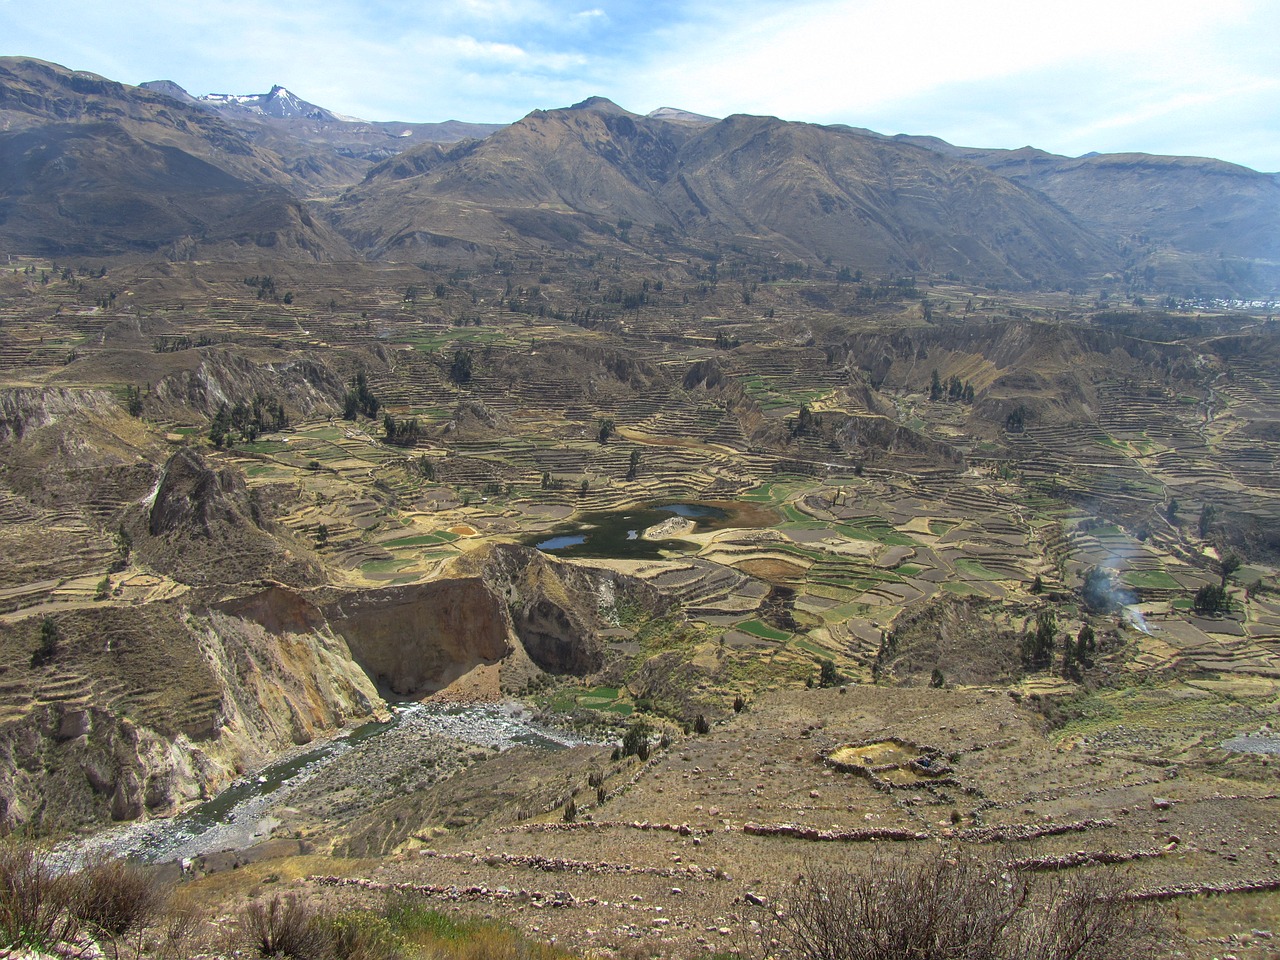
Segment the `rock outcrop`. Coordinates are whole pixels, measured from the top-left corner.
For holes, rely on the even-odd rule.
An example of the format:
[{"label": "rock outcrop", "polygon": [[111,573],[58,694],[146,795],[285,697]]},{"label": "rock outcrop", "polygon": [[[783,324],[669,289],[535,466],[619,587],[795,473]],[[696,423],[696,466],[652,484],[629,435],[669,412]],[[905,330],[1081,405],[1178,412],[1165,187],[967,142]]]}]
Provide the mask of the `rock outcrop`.
[{"label": "rock outcrop", "polygon": [[508,616],[498,597],[477,577],[466,577],[350,594],[328,605],[323,613],[369,676],[398,696],[422,696],[439,689],[481,663],[493,664],[517,651]]},{"label": "rock outcrop", "polygon": [[167,461],[148,503],[144,520],[136,523],[135,547],[150,564],[181,581],[195,585],[214,584],[234,585],[268,578],[299,584],[317,582],[321,576],[315,563],[299,555],[304,548],[292,543],[290,535],[268,520],[258,499],[248,488],[242,474],[231,468],[214,469],[196,450],[184,446]]}]

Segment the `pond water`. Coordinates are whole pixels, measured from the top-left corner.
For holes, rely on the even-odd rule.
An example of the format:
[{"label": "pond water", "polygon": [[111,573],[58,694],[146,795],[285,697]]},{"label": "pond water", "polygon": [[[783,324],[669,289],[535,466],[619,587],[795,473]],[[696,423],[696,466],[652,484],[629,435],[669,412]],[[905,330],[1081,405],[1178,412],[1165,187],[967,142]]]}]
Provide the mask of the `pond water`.
[{"label": "pond water", "polygon": [[675,515],[695,521],[697,531],[718,529],[730,525],[759,525],[758,522],[732,522],[744,520],[732,503],[681,503],[652,504],[625,510],[591,512],[583,514],[575,521],[558,525],[550,531],[526,537],[523,542],[544,551],[570,557],[639,559],[659,559],[666,553],[691,549],[689,543],[677,539],[650,541],[640,538],[644,530]]}]

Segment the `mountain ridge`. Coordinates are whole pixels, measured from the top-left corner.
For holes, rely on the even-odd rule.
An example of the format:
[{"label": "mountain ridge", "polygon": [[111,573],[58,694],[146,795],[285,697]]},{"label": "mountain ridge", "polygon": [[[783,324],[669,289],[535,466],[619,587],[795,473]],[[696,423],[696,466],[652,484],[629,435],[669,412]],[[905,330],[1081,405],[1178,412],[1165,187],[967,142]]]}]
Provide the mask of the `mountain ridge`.
[{"label": "mountain ridge", "polygon": [[953,146],[942,139],[737,114],[719,120],[668,107],[640,116],[599,95],[560,109],[535,110],[514,124],[418,124],[358,121],[329,111],[276,84],[266,93],[193,96],[172,80],[136,87],[29,58],[0,58],[0,154],[5,161],[0,240],[4,250],[139,256],[238,256],[246,245],[273,256],[329,259],[443,257],[548,244],[582,250],[597,248],[662,259],[681,246],[708,255],[725,243],[791,262],[836,264],[890,274],[952,275],[987,284],[1074,286],[1120,277],[1144,290],[1257,294],[1280,289],[1280,178],[1213,159],[1130,154],[1061,157],[1033,147],[1005,150]]}]

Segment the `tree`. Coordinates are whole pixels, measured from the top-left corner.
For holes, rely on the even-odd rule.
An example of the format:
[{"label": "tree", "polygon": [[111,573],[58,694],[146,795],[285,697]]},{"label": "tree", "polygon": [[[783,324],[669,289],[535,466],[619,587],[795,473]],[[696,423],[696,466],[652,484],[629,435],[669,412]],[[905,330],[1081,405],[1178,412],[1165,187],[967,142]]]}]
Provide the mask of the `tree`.
[{"label": "tree", "polygon": [[223,444],[229,441],[229,434],[231,427],[231,421],[230,412],[227,404],[224,400],[220,405],[210,426],[209,437],[215,448],[221,448]]},{"label": "tree", "polygon": [[1225,592],[1228,580],[1241,566],[1241,559],[1234,553],[1228,553],[1220,560],[1221,585]]},{"label": "tree", "polygon": [[1076,660],[1086,666],[1093,666],[1092,656],[1096,651],[1096,635],[1093,627],[1089,623],[1084,623],[1078,632],[1076,642]]},{"label": "tree", "polygon": [[45,616],[41,623],[39,646],[33,655],[31,661],[33,667],[44,665],[54,659],[61,649],[62,638],[60,630],[55,620],[49,616]]},{"label": "tree", "polygon": [[1094,566],[1086,572],[1082,589],[1082,598],[1086,607],[1096,613],[1108,613],[1116,609],[1120,604],[1116,589],[1110,572],[1103,568]]},{"label": "tree", "polygon": [[835,663],[830,659],[822,659],[819,664],[819,674],[818,685],[821,687],[833,687],[838,685],[843,681],[837,670]]},{"label": "tree", "polygon": [[473,371],[473,360],[471,352],[467,350],[457,350],[454,356],[449,375],[455,384],[462,386],[468,385],[472,379]]},{"label": "tree", "polygon": [[938,370],[934,369],[932,373],[929,394],[930,401],[937,401],[942,397],[943,391],[943,385]]},{"label": "tree", "polygon": [[363,415],[371,418],[375,417],[380,407],[380,403],[369,387],[365,371],[359,371],[353,378],[347,392],[344,397],[344,407],[343,418],[349,420],[355,420],[358,415]]},{"label": "tree", "polygon": [[629,481],[633,481],[637,479],[639,464],[640,466],[640,451],[633,449],[630,454],[628,467],[625,479]]},{"label": "tree", "polygon": [[1229,612],[1230,607],[1230,599],[1225,588],[1217,584],[1205,584],[1197,590],[1193,602],[1195,612],[1203,614],[1217,614]]},{"label": "tree", "polygon": [[1036,628],[1034,633],[1029,633],[1024,636],[1021,647],[1021,654],[1024,665],[1033,668],[1043,668],[1051,663],[1057,628],[1056,617],[1052,610],[1041,610],[1037,615]]},{"label": "tree", "polygon": [[938,689],[945,687],[946,681],[944,673],[939,667],[935,667],[931,673],[930,682],[930,687]]},{"label": "tree", "polygon": [[799,409],[797,419],[793,425],[791,432],[792,436],[804,436],[813,433],[820,424],[819,417],[813,413],[807,404],[802,404]]},{"label": "tree", "polygon": [[1209,533],[1217,517],[1217,511],[1215,507],[1209,504],[1205,504],[1202,508],[1198,521],[1198,531],[1201,539],[1207,539]]},{"label": "tree", "polygon": [[621,753],[623,757],[635,755],[642,760],[648,760],[648,746],[650,734],[650,728],[644,720],[635,720],[628,728],[623,737],[621,745]]},{"label": "tree", "polygon": [[615,431],[615,421],[611,418],[601,418],[597,424],[597,436],[598,442],[602,445],[606,444]]},{"label": "tree", "polygon": [[1044,586],[1041,575],[1037,572],[1029,589],[1030,594],[1037,595],[1043,592]]},{"label": "tree", "polygon": [[420,433],[420,426],[417,417],[410,417],[400,421],[388,413],[384,417],[384,426],[386,442],[399,445],[410,446],[416,443]]},{"label": "tree", "polygon": [[1180,508],[1179,500],[1175,498],[1170,500],[1166,508],[1166,517],[1171,524],[1176,524],[1178,520],[1178,515]]}]

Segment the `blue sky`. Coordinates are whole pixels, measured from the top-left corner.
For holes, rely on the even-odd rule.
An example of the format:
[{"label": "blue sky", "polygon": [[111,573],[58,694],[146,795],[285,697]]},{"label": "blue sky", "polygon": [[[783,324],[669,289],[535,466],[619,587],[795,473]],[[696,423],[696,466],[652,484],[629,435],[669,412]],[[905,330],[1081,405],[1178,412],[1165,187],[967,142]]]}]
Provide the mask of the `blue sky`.
[{"label": "blue sky", "polygon": [[805,0],[791,3],[651,0],[462,0],[438,4],[400,0],[208,0],[200,4],[136,0],[0,0],[0,54],[34,56],[130,83],[171,79],[194,94],[265,92],[274,82],[315,103],[365,119],[513,121],[534,109],[562,106],[600,94],[637,113],[672,105],[714,116],[747,113],[935,136],[968,146],[1015,147],[1030,144],[1061,154],[1134,151],[1210,156],[1280,173],[1280,3],[1272,0]]}]

